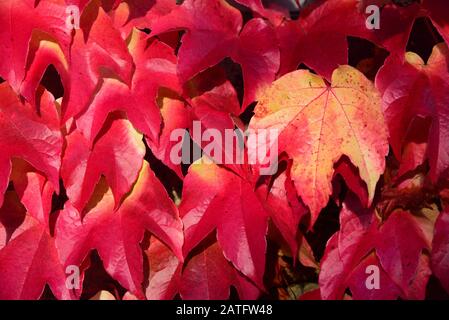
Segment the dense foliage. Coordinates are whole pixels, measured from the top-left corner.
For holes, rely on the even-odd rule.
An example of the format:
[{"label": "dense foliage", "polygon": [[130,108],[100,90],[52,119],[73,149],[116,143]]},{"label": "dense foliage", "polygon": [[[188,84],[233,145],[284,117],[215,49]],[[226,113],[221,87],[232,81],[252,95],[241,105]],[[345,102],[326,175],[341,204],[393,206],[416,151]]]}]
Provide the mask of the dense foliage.
[{"label": "dense foliage", "polygon": [[[0,265],[0,299],[86,299],[91,297],[121,299],[261,299],[432,299],[449,298],[449,8],[447,1],[330,0],[326,1],[195,0],[0,0]],[[211,151],[208,140],[200,135],[205,132],[277,129],[277,171],[264,175],[261,162],[236,161],[237,146]],[[180,143],[172,139],[173,131],[188,129],[188,151],[203,149],[203,157],[230,161],[202,161],[192,156],[192,163],[174,163],[172,151]],[[199,135],[194,134],[196,123],[200,123]],[[243,147],[247,152],[251,147],[246,139]]]}]

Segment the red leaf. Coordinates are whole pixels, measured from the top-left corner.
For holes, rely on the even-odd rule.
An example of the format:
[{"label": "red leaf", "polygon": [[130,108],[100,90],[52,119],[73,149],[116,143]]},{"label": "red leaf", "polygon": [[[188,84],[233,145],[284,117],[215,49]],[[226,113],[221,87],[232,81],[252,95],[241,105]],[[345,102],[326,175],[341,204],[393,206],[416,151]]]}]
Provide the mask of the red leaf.
[{"label": "red leaf", "polygon": [[158,140],[145,139],[151,150],[154,155],[177,174],[183,180],[183,176],[180,164],[173,162],[172,153],[176,148],[176,145],[181,141],[173,141],[171,136],[175,129],[188,129],[191,125],[191,116],[189,110],[185,108],[185,103],[180,100],[163,97],[162,102],[161,113],[163,121],[163,126]]},{"label": "red leaf", "polygon": [[[237,117],[240,113],[240,107],[235,89],[229,81],[225,81],[224,83],[191,99],[192,120],[200,124],[197,129],[192,122],[189,127],[191,134],[192,140],[200,146],[205,154],[220,164],[224,164],[233,171],[238,173],[243,167],[236,160],[238,156],[236,153],[242,151],[242,148],[237,141],[233,141],[234,146],[230,146],[227,137],[227,132],[231,132],[230,130],[235,133],[234,128],[240,126]],[[219,131],[221,135],[221,141],[213,141],[214,151],[209,151],[207,147],[211,141],[207,138],[206,130],[210,132]],[[195,134],[201,130],[201,137]]]},{"label": "red leaf", "polygon": [[264,190],[264,186],[260,187],[258,191],[261,192],[265,203],[265,207],[276,227],[277,227],[288,244],[290,248],[293,258],[296,259],[298,250],[298,226],[301,219],[308,211],[306,207],[300,202],[296,194],[296,190],[289,174],[290,169],[288,169],[279,175],[274,181],[272,185],[269,189],[269,193],[265,195]]},{"label": "red leaf", "polygon": [[[276,43],[276,38],[273,30],[267,23],[260,19],[254,19],[248,22],[242,30],[242,18],[240,12],[222,0],[201,1],[187,0],[173,11],[156,21],[152,27],[152,35],[157,35],[169,31],[184,29],[188,30],[182,39],[182,44],[179,50],[179,67],[178,71],[182,82],[185,82],[200,72],[217,64],[227,56],[241,64],[244,78],[245,95],[243,103],[244,107],[256,99],[259,91],[272,82],[279,67],[279,53]],[[207,21],[202,17],[208,17]]]},{"label": "red leaf", "polygon": [[185,237],[184,254],[186,255],[215,229],[217,230],[217,240],[223,250],[224,256],[233,263],[236,268],[262,288],[265,260],[267,221],[268,216],[261,202],[254,193],[252,184],[236,175],[214,164],[208,164],[197,162],[190,166],[189,172],[184,181],[183,198],[180,207],[180,213],[184,223]]},{"label": "red leaf", "polygon": [[178,259],[174,253],[165,245],[153,236],[150,240],[150,247],[145,252],[149,261],[149,282],[146,291],[146,298],[150,300],[158,300],[173,299],[178,292],[180,280],[180,275],[182,267],[182,263]]},{"label": "red leaf", "polygon": [[409,39],[415,19],[421,14],[421,7],[416,3],[409,6],[400,8],[391,4],[387,5],[382,8],[380,15],[380,28],[372,31],[373,41],[380,45],[381,45],[393,54],[403,55],[405,52],[407,43]]},{"label": "red leaf", "polygon": [[[62,139],[60,130],[52,124],[47,116],[39,117],[34,109],[28,103],[22,104],[11,88],[6,82],[0,85],[0,148],[2,151],[0,157],[0,206],[3,202],[3,195],[7,187],[11,170],[11,157],[17,157],[27,161],[36,169],[43,172],[53,186],[54,190],[59,190],[59,170],[61,161]],[[47,95],[45,99],[51,99]]]},{"label": "red leaf", "polygon": [[106,14],[102,8],[97,6],[97,2],[93,1],[84,10],[80,22],[80,29],[76,30],[71,49],[71,57],[69,64],[70,82],[63,85],[66,93],[63,106],[64,115],[63,120],[67,120],[71,117],[76,116],[85,110],[92,99],[95,92],[101,85],[103,77],[117,77],[122,81],[128,84],[132,81],[133,63],[132,58],[127,49],[126,45],[122,39],[119,32],[114,28],[110,17]]},{"label": "red leaf", "polygon": [[356,194],[357,194],[361,202],[365,207],[369,206],[369,197],[366,184],[360,177],[357,168],[350,163],[348,159],[344,158],[337,165],[335,169],[334,176],[339,175],[343,178],[349,188]]},{"label": "red leaf", "polygon": [[[49,284],[54,295],[59,299],[70,299],[74,297],[66,287],[66,275],[59,257],[54,238],[49,234],[48,221],[37,220],[26,212],[24,208],[19,204],[17,196],[12,192],[8,192],[5,198],[5,202],[0,211],[0,270],[2,270],[2,277],[0,277],[0,299],[16,300],[21,299],[39,299],[44,290],[45,284]],[[29,203],[33,200],[39,202],[39,198],[29,199],[25,191],[26,202],[31,208],[45,206],[43,203]],[[43,215],[48,216],[49,212],[45,211]],[[30,189],[36,189],[31,184]]]},{"label": "red leaf", "polygon": [[233,60],[241,65],[243,74],[244,86],[244,91],[243,108],[246,108],[253,100],[258,100],[261,92],[275,80],[275,76],[279,68],[280,55],[274,30],[261,19],[251,19],[244,27],[240,34],[237,45],[233,52],[229,55]]},{"label": "red leaf", "polygon": [[449,165],[449,148],[447,136],[449,136],[447,114],[447,106],[449,99],[449,78],[447,74],[448,66],[447,61],[449,57],[447,45],[441,44],[434,47],[432,55],[427,64],[417,55],[413,53],[407,53],[405,61],[401,63],[401,58],[397,56],[389,57],[377,75],[376,84],[382,95],[383,107],[390,133],[390,142],[396,157],[400,160],[402,159],[402,151],[408,133],[417,129],[410,126],[417,117],[428,117],[432,120],[428,136],[427,157],[431,167],[430,175],[433,181],[438,180],[446,172]]},{"label": "red leaf", "polygon": [[[371,253],[352,271],[348,285],[351,290],[353,299],[358,300],[395,300],[400,294],[400,290],[395,284],[384,270],[377,257],[374,253]],[[369,273],[367,273],[367,268],[373,266],[377,267],[379,271],[379,289],[371,289],[367,288],[366,283]]]},{"label": "red leaf", "polygon": [[[399,297],[410,299],[424,299],[427,282],[430,275],[430,269],[428,259],[423,250],[430,251],[430,245],[424,232],[422,224],[428,224],[427,219],[418,219],[409,212],[397,210],[382,224],[370,209],[362,209],[352,197],[344,203],[340,219],[341,230],[332,236],[327,245],[325,254],[322,260],[319,280],[322,298],[327,299],[342,298],[346,288],[350,288],[354,299],[395,299]],[[366,267],[370,265],[378,266],[380,281],[380,288],[370,290],[366,284],[369,273]]]},{"label": "red leaf", "polygon": [[229,298],[230,292],[230,287],[233,286],[237,289],[240,299],[249,300],[253,300],[257,298],[259,294],[259,289],[237,270],[227,261],[223,255],[222,250],[217,242],[212,242],[203,247],[201,251],[196,253],[193,257],[188,260],[184,268],[181,280],[180,291],[181,298],[188,300],[224,300]]},{"label": "red leaf", "polygon": [[[37,90],[47,68],[51,65],[53,65],[59,73],[62,83],[68,84],[70,79],[67,59],[59,45],[44,33],[39,33],[34,36],[29,46],[29,58],[30,64],[27,68],[27,72],[20,89],[20,94],[24,96],[32,105],[36,105],[36,96],[38,95],[40,90]],[[58,117],[58,124],[59,122],[59,115]]]},{"label": "red leaf", "polygon": [[418,116],[411,122],[410,127],[414,130],[409,130],[404,142],[404,144],[400,166],[397,176],[400,177],[405,174],[416,169],[419,166],[425,163],[427,155],[428,145],[428,137],[429,131],[431,124],[431,119],[427,118],[423,118]]},{"label": "red leaf", "polygon": [[[326,245],[326,250],[321,262],[321,270],[319,276],[319,281],[322,299],[335,299],[342,298],[345,290],[348,284],[347,282],[351,272],[372,249],[374,245],[373,240],[371,236],[373,227],[371,223],[373,216],[369,210],[363,209],[359,206],[353,209],[350,207],[355,204],[346,202],[340,214],[340,223],[341,227],[339,232],[333,235]],[[365,285],[365,280],[358,285]]]},{"label": "red leaf", "polygon": [[0,24],[3,30],[0,36],[0,58],[2,62],[0,66],[0,76],[9,82],[9,83],[16,92],[19,92],[21,84],[25,76],[29,44],[35,35],[43,32],[57,41],[66,57],[68,57],[70,41],[71,41],[70,31],[66,26],[66,7],[62,0],[25,0],[21,1],[11,0],[5,0],[0,3]]},{"label": "red leaf", "polygon": [[[262,0],[237,0],[235,1],[251,9],[256,14],[266,18],[272,23],[276,25],[280,24],[284,19],[289,18],[289,9],[292,11],[293,8],[266,8],[263,4]],[[294,3],[290,6],[296,6],[296,3]]]},{"label": "red leaf", "polygon": [[433,240],[432,257],[432,269],[434,273],[439,279],[446,291],[449,292],[449,235],[449,214],[447,209],[438,215],[439,216],[435,226],[435,235]]},{"label": "red leaf", "polygon": [[177,91],[181,91],[176,73],[176,57],[170,47],[157,40],[151,40],[143,33],[135,30],[130,37],[129,49],[134,59],[136,67],[130,88],[125,84],[115,79],[106,79],[86,111],[77,120],[77,125],[91,145],[96,137],[109,113],[118,110],[124,111],[133,125],[142,133],[152,140],[158,142],[161,124],[161,117],[156,101],[159,88],[164,87]]},{"label": "red leaf", "polygon": [[[98,139],[91,150],[89,143],[79,131],[72,132],[67,138],[67,145],[64,156],[61,171],[61,175],[69,198],[74,207],[82,211],[89,200],[96,186],[102,175],[104,175],[113,192],[116,206],[118,206],[122,198],[130,189],[137,177],[145,154],[145,146],[142,140],[142,136],[138,134],[127,120],[120,119],[112,120],[106,124],[104,132]],[[115,142],[120,140],[120,145]]]},{"label": "red leaf", "polygon": [[31,166],[25,162],[15,160],[13,167],[13,171],[11,175],[11,179],[14,183],[14,187],[21,202],[27,210],[28,214],[37,220],[43,226],[49,228],[49,215],[51,211],[52,201],[54,190],[50,183],[46,179],[45,177],[40,174],[35,172]]},{"label": "red leaf", "polygon": [[[387,221],[380,229],[380,233],[377,237],[376,252],[383,267],[393,281],[406,293],[416,274],[418,268],[420,255],[424,248],[430,250],[430,243],[427,243],[426,238],[418,225],[418,223],[409,212],[401,211],[396,211],[389,217]],[[424,286],[420,288],[421,292],[419,299],[424,299],[425,295],[425,285],[428,283],[424,283]]]},{"label": "red leaf", "polygon": [[276,28],[280,44],[281,60],[281,64],[279,72],[282,75],[297,69],[298,65],[304,63],[319,74],[324,76],[326,79],[330,79],[333,71],[337,67],[348,63],[348,51],[347,36],[368,37],[370,33],[365,24],[366,18],[357,8],[358,4],[357,0],[330,0],[326,1],[319,1],[304,12],[301,12],[300,18],[295,21],[287,21]]},{"label": "red leaf", "polygon": [[319,74],[323,75],[326,79],[330,79],[333,70],[340,65],[348,63],[348,46],[346,38],[350,36],[367,39],[385,48],[393,54],[403,55],[415,20],[420,17],[429,17],[432,21],[447,43],[449,43],[449,29],[445,20],[449,13],[448,9],[443,0],[427,0],[421,5],[415,3],[402,9],[390,3],[381,9],[379,18],[380,28],[371,30],[367,28],[366,23],[369,16],[365,10],[370,3],[361,3],[357,0],[331,0],[323,1],[319,0],[304,11],[297,21],[287,21],[276,28],[280,44],[281,58],[280,74],[282,75],[296,69],[300,63],[304,63]]},{"label": "red leaf", "polygon": [[[184,223],[185,243],[183,250],[185,256],[213,231],[216,230],[218,243],[223,250],[223,254],[241,273],[249,278],[260,288],[264,287],[263,280],[265,261],[266,241],[265,237],[268,225],[268,217],[272,217],[273,221],[281,231],[286,232],[285,237],[295,255],[297,246],[295,242],[296,233],[300,217],[304,213],[303,208],[293,201],[293,195],[288,196],[292,189],[286,180],[281,178],[279,182],[275,182],[275,187],[271,194],[267,194],[267,186],[261,186],[256,190],[254,179],[248,171],[240,171],[246,175],[240,176],[231,171],[215,164],[205,163],[203,158],[192,165],[184,181],[183,196],[180,208],[180,213]],[[200,193],[196,190],[205,190]]]},{"label": "red leaf", "polygon": [[144,162],[140,175],[132,191],[123,202],[120,207],[114,210],[114,202],[112,194],[105,184],[101,184],[97,190],[90,209],[83,218],[78,211],[68,203],[61,213],[56,226],[56,242],[65,265],[80,265],[91,249],[95,248],[103,261],[106,271],[124,287],[138,297],[143,297],[142,287],[143,277],[143,269],[142,250],[139,244],[143,238],[145,229],[150,231],[170,247],[178,257],[182,258],[181,248],[183,239],[182,234],[182,226],[178,216],[177,209],[168,196],[164,188],[149,167],[148,163]]},{"label": "red leaf", "polygon": [[390,4],[382,9],[380,17],[381,28],[373,32],[374,37],[373,40],[380,44],[393,54],[397,54],[402,56],[405,52],[415,20],[421,17],[426,17],[431,20],[448,45],[449,43],[449,30],[445,20],[449,13],[448,8],[444,0],[422,0],[422,4],[414,3],[409,6],[400,8]]},{"label": "red leaf", "polygon": [[206,128],[216,128],[222,131],[227,128],[234,128],[234,123],[230,117],[231,115],[238,116],[241,112],[240,107],[235,89],[229,81],[225,81],[224,83],[215,87],[211,90],[191,99],[191,104],[197,119],[203,123]]},{"label": "red leaf", "polygon": [[133,28],[142,29],[147,28],[152,29],[152,25],[157,21],[157,19],[171,12],[176,6],[176,1],[170,0],[126,0],[121,2],[115,10],[111,13],[115,25],[120,31],[124,40],[129,35]]}]

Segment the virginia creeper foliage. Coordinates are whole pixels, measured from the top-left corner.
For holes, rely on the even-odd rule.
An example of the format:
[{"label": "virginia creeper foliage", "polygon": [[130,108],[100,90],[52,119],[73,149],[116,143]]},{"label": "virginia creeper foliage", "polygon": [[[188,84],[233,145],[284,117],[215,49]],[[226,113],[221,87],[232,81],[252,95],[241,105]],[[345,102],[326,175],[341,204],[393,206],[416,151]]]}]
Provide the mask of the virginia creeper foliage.
[{"label": "virginia creeper foliage", "polygon": [[[0,0],[0,237],[0,299],[85,299],[106,297],[114,299],[430,299],[449,298],[449,7],[446,0],[397,1],[353,0],[317,0],[301,8],[299,1],[221,0]],[[271,175],[262,174],[260,163],[210,161],[236,158],[237,147],[211,151],[206,142],[194,133],[200,121],[200,134],[212,130],[224,134],[228,130],[277,129],[277,170]],[[179,144],[170,137],[177,129],[186,129],[190,152],[202,148],[203,156],[188,163],[173,163],[172,150]],[[379,28],[369,28],[366,6],[379,6]],[[243,138],[243,149],[251,149]]]}]

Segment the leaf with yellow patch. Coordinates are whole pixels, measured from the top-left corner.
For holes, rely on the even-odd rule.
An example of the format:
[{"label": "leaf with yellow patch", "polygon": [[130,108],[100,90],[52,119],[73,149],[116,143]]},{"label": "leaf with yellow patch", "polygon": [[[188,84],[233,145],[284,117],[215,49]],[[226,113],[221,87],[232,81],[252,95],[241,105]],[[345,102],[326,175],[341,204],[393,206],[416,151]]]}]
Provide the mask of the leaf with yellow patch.
[{"label": "leaf with yellow patch", "polygon": [[339,66],[332,75],[332,85],[327,85],[324,79],[305,70],[299,70],[288,74],[275,81],[269,89],[264,93],[255,109],[255,114],[250,124],[251,129],[279,129],[279,152],[285,152],[294,160],[291,174],[297,190],[306,205],[310,208],[314,222],[322,208],[326,206],[332,190],[331,182],[335,163],[345,154],[358,169],[361,177],[368,187],[369,203],[373,199],[377,182],[385,167],[385,157],[388,152],[387,130],[381,108],[380,96],[370,81],[360,72],[349,66]]}]

